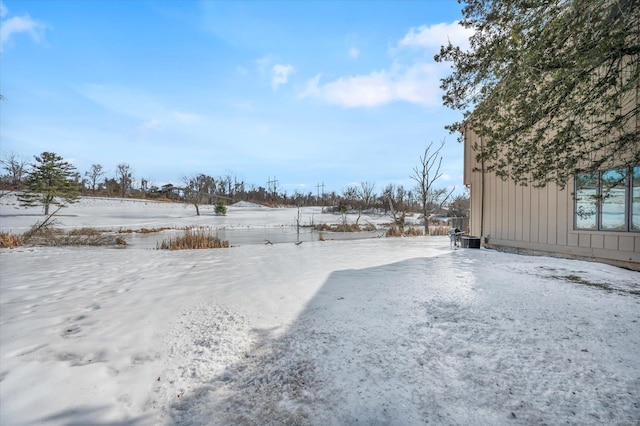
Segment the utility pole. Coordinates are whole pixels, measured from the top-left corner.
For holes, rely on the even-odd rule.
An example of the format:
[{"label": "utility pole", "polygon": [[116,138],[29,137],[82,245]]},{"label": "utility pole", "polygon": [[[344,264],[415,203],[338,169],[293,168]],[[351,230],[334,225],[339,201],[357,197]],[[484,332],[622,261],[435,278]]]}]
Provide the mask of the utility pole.
[{"label": "utility pole", "polygon": [[316,185],[317,189],[317,200],[320,200],[320,188],[322,188],[322,201],[324,198],[324,190],[325,184],[323,183],[321,184],[319,183]]},{"label": "utility pole", "polygon": [[274,175],[273,179],[269,178],[268,183],[267,181],[267,186],[269,190],[272,194],[272,203],[275,199],[275,198],[277,190],[278,181]]}]

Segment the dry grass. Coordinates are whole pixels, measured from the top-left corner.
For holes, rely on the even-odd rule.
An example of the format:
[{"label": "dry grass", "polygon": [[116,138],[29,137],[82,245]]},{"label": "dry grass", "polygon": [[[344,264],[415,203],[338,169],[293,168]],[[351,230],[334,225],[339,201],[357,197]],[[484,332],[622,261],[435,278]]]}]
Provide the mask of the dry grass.
[{"label": "dry grass", "polygon": [[22,240],[19,235],[15,235],[10,233],[2,232],[0,235],[0,248],[13,248],[17,247],[22,246]]},{"label": "dry grass", "polygon": [[411,226],[409,227],[405,227],[403,231],[399,230],[401,229],[395,225],[391,225],[387,231],[386,234],[387,237],[415,236],[424,236],[423,227],[415,227]]},{"label": "dry grass", "polygon": [[157,244],[157,249],[175,250],[196,249],[229,248],[229,241],[221,240],[216,236],[211,234],[211,230],[197,229],[186,229],[183,235],[174,239],[163,240],[163,242]]},{"label": "dry grass", "polygon": [[127,234],[136,233],[145,234],[161,232],[168,230],[171,230],[176,228],[165,227],[161,227],[159,228],[150,228],[133,229],[119,228],[119,229],[115,231],[120,234]]},{"label": "dry grass", "polygon": [[75,229],[68,231],[68,235],[73,236],[96,236],[101,235],[105,232],[104,231],[94,228],[86,227],[82,227],[84,228]]},{"label": "dry grass", "polygon": [[404,236],[423,236],[424,234],[424,229],[421,227],[412,227],[405,228]]},{"label": "dry grass", "polygon": [[335,225],[323,224],[317,224],[313,228],[318,231],[343,232],[358,232],[375,231],[377,228],[372,224],[361,225],[351,224],[339,224]]},{"label": "dry grass", "polygon": [[448,235],[448,233],[451,228],[451,226],[445,225],[439,225],[437,226],[430,226],[429,229],[430,235],[435,236],[439,236]]},{"label": "dry grass", "polygon": [[88,227],[64,231],[57,228],[49,227],[43,227],[23,234],[23,240],[25,244],[40,246],[99,246],[126,245],[126,242],[122,238],[107,234],[103,231],[93,228]]},{"label": "dry grass", "polygon": [[[412,236],[424,236],[424,228],[422,225],[418,226],[405,226],[403,233],[396,225],[392,224],[387,231],[386,236],[389,237]],[[439,225],[441,226],[429,226],[429,236],[439,236],[448,235],[448,231],[452,228],[449,226]]]}]

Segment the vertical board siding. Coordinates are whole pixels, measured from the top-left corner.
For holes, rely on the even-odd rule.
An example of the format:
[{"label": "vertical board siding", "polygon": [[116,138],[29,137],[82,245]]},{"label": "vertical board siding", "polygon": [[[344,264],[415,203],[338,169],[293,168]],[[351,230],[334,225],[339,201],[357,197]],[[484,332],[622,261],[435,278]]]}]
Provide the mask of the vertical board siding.
[{"label": "vertical board siding", "polygon": [[496,236],[496,222],[497,224],[495,209],[495,195],[496,191],[495,182],[495,178],[492,174],[488,174],[485,176],[486,192],[487,190],[485,201],[485,215],[487,222],[489,225],[487,229],[485,229],[485,233],[494,237]]},{"label": "vertical board siding", "polygon": [[517,241],[523,241],[523,225],[524,221],[523,200],[524,187],[518,186],[515,190],[515,207],[514,205],[515,224],[514,222],[515,232],[513,238]]},{"label": "vertical board siding", "polygon": [[610,250],[618,250],[618,244],[619,236],[607,235],[604,238],[604,248]]},{"label": "vertical board siding", "polygon": [[535,189],[531,189],[531,212],[530,235],[530,241],[535,243],[539,242],[539,191]]},{"label": "vertical board siding", "polygon": [[572,213],[573,209],[569,207],[569,200],[571,197],[566,188],[558,192],[557,193],[557,233],[556,244],[563,246],[568,244],[569,223],[572,223]]},{"label": "vertical board siding", "polygon": [[559,213],[558,210],[558,188],[556,184],[548,184],[547,187],[548,209],[547,210],[547,229],[546,242],[553,245],[557,244],[558,226]]},{"label": "vertical board siding", "polygon": [[518,190],[519,185],[507,185],[509,202],[508,209],[509,207],[509,231],[508,235],[510,240],[516,240],[517,219],[517,215],[519,208],[516,195]]},{"label": "vertical board siding", "polygon": [[523,187],[523,213],[522,232],[522,241],[530,241],[531,231],[531,218],[532,214],[531,212],[532,208],[531,191],[531,186]]},{"label": "vertical board siding", "polygon": [[538,210],[539,214],[539,237],[538,242],[545,244],[547,243],[547,231],[548,221],[547,217],[548,213],[548,187],[538,190],[539,194],[539,206]]},{"label": "vertical board siding", "polygon": [[492,205],[494,206],[493,210],[493,214],[495,221],[493,230],[495,238],[502,239],[502,228],[503,224],[502,215],[502,184],[501,180],[497,177],[492,177],[494,182],[492,186],[496,190]]}]

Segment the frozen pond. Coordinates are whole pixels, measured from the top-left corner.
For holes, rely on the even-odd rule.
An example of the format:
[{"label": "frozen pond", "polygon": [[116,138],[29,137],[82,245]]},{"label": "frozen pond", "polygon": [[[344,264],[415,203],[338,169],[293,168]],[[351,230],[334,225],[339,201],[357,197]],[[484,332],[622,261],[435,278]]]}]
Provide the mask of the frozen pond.
[{"label": "frozen pond", "polygon": [[[372,238],[381,238],[385,236],[385,230],[354,232],[337,232],[319,231],[308,228],[300,228],[299,235],[296,231],[295,227],[284,226],[280,227],[258,228],[247,228],[211,229],[211,233],[221,239],[229,241],[231,246],[257,245],[270,243],[275,244],[318,241],[323,240],[354,240]],[[145,234],[139,233],[133,233],[124,236],[129,247],[138,248],[153,249],[164,240],[181,236],[185,232],[182,230],[170,230]]]}]

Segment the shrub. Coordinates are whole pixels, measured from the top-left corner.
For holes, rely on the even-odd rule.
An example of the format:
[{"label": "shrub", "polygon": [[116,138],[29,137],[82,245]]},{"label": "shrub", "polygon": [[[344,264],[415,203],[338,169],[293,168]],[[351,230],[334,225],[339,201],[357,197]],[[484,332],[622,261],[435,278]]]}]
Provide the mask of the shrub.
[{"label": "shrub", "polygon": [[343,224],[331,225],[322,223],[314,226],[313,225],[313,229],[320,231],[343,232],[352,232],[371,231],[375,231],[377,228],[372,224],[361,225],[353,224]]},{"label": "shrub", "polygon": [[13,248],[18,247],[22,245],[22,241],[20,236],[9,233],[3,232],[0,235],[0,248]]},{"label": "shrub", "polygon": [[82,227],[84,228],[75,229],[68,231],[68,235],[73,236],[93,236],[102,235],[103,233],[104,232],[95,228],[86,227]]},{"label": "shrub", "polygon": [[446,225],[439,225],[433,226],[429,226],[429,234],[432,236],[441,236],[448,235],[448,231],[452,228],[450,226]]},{"label": "shrub", "polygon": [[212,235],[210,230],[196,229],[186,229],[183,235],[174,239],[163,240],[162,243],[157,244],[156,248],[159,249],[175,250],[194,249],[229,248],[229,242],[225,240],[221,240],[216,236]]},{"label": "shrub", "polygon": [[405,227],[404,231],[401,231],[396,225],[392,224],[387,231],[386,234],[387,237],[397,237],[404,236],[420,236],[424,235],[423,231],[421,227]]},{"label": "shrub", "polygon": [[410,228],[406,228],[404,234],[406,236],[423,236],[424,234],[424,232],[422,228],[420,227],[408,227]]},{"label": "shrub", "polygon": [[216,215],[226,215],[227,211],[226,205],[225,205],[223,201],[219,201],[216,205],[215,210]]},{"label": "shrub", "polygon": [[402,233],[399,228],[394,225],[391,225],[388,229],[386,233],[386,236],[389,237],[399,237],[403,234]]},{"label": "shrub", "polygon": [[126,243],[121,238],[111,235],[107,234],[103,231],[93,228],[82,228],[66,231],[50,226],[35,227],[23,235],[24,242],[31,245],[48,246],[96,246],[125,245]]},{"label": "shrub", "polygon": [[160,232],[167,230],[170,230],[175,228],[165,227],[161,227],[159,228],[142,228],[137,230],[133,229],[124,228],[120,228],[115,232],[122,234],[128,234],[135,233],[146,234]]}]

